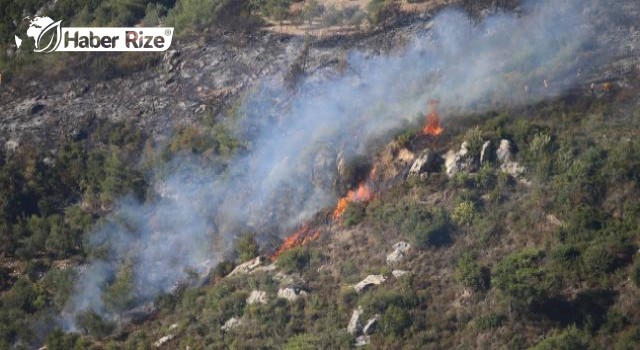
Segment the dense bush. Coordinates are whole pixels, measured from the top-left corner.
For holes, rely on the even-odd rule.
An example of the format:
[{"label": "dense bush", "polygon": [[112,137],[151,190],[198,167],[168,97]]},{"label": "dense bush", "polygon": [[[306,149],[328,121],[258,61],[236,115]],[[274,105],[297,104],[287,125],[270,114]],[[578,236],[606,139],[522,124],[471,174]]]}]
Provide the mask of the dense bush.
[{"label": "dense bush", "polygon": [[464,254],[458,261],[456,269],[456,276],[459,282],[463,284],[466,288],[469,288],[474,291],[480,291],[487,290],[490,286],[490,274],[489,270],[480,266],[471,254]]},{"label": "dense bush", "polygon": [[542,266],[542,262],[544,255],[543,251],[533,250],[526,250],[506,256],[496,266],[493,273],[493,284],[501,291],[511,299],[516,306],[527,306],[535,300],[547,295],[553,285],[553,281],[550,280]]},{"label": "dense bush", "polygon": [[423,205],[415,203],[402,201],[401,197],[396,199],[376,200],[371,203],[367,208],[367,215],[382,225],[394,227],[409,238],[415,246],[422,249],[430,247],[437,247],[449,244],[452,240],[450,235],[451,229],[448,217],[445,211],[441,209],[431,209]]},{"label": "dense bush", "polygon": [[255,234],[248,233],[244,233],[239,236],[236,241],[234,248],[240,262],[245,262],[250,260],[254,258],[259,255],[259,246],[255,238]]},{"label": "dense bush", "polygon": [[300,271],[307,267],[309,263],[310,259],[309,253],[302,247],[297,247],[284,252],[280,255],[276,261],[276,265],[284,271],[289,272]]},{"label": "dense bush", "polygon": [[552,336],[550,336],[530,349],[535,350],[576,350],[588,348],[589,341],[589,337],[575,327],[571,327],[560,333]]}]

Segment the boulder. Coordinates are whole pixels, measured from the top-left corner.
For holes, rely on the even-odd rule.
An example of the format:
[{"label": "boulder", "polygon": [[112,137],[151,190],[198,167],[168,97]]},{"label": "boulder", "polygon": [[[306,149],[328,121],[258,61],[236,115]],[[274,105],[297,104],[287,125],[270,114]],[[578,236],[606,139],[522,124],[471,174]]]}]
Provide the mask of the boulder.
[{"label": "boulder", "polygon": [[286,287],[288,288],[279,289],[277,293],[278,298],[281,298],[286,299],[290,301],[294,301],[301,297],[305,297],[309,294],[307,292],[299,288],[291,287]]},{"label": "boulder", "polygon": [[389,265],[397,263],[402,260],[411,247],[409,243],[402,241],[395,243],[392,247],[394,250],[386,257],[386,261]]},{"label": "boulder", "polygon": [[363,280],[355,285],[354,284],[354,288],[358,293],[362,291],[368,287],[374,285],[378,285],[386,281],[386,278],[382,275],[369,275]]},{"label": "boulder", "polygon": [[227,320],[223,326],[221,326],[221,330],[226,331],[228,331],[242,324],[242,320],[240,318],[236,317],[232,317],[228,320]]},{"label": "boulder", "polygon": [[511,141],[504,139],[500,141],[500,143],[499,147],[496,151],[496,154],[498,162],[502,164],[512,161]]},{"label": "boulder", "polygon": [[356,347],[360,347],[368,345],[370,342],[370,336],[366,335],[362,335],[355,338],[355,345]]},{"label": "boulder", "polygon": [[162,346],[175,338],[175,334],[169,334],[165,336],[164,336],[156,341],[154,344],[154,345],[156,348],[160,348]]},{"label": "boulder", "polygon": [[521,165],[517,162],[513,161],[512,146],[509,140],[504,139],[500,141],[500,145],[496,152],[496,156],[499,163],[501,171],[510,175],[516,178],[521,177],[525,171],[525,167]]},{"label": "boulder", "polygon": [[241,264],[236,267],[227,277],[232,276],[238,274],[247,274],[253,271],[262,265],[263,259],[261,256],[256,257],[256,258]]},{"label": "boulder", "polygon": [[401,270],[394,270],[393,269],[392,274],[395,278],[399,278],[410,273],[409,271]]},{"label": "boulder", "polygon": [[431,171],[433,166],[434,160],[434,153],[429,149],[424,149],[418,156],[414,161],[410,169],[409,174],[412,175],[419,175],[423,173]]},{"label": "boulder", "polygon": [[362,307],[359,306],[358,308],[353,310],[350,320],[347,327],[347,332],[348,332],[353,335],[357,333],[359,333],[362,328],[362,325],[360,320],[360,316],[361,316],[363,312]]},{"label": "boulder", "polygon": [[247,304],[251,305],[256,303],[265,304],[267,303],[267,295],[265,291],[254,290],[250,293],[249,297],[246,300]]},{"label": "boulder", "polygon": [[491,141],[485,141],[483,145],[481,150],[480,159],[480,164],[481,166],[487,162],[489,162],[492,160],[491,157]]},{"label": "boulder", "polygon": [[464,141],[461,145],[460,151],[456,152],[451,150],[446,153],[444,157],[445,161],[445,165],[447,176],[451,177],[458,173],[463,171],[470,172],[474,172],[478,170],[480,161],[469,152],[469,141]]},{"label": "boulder", "polygon": [[376,330],[378,325],[379,316],[377,313],[376,315],[368,320],[365,324],[362,331],[364,335],[371,335]]}]

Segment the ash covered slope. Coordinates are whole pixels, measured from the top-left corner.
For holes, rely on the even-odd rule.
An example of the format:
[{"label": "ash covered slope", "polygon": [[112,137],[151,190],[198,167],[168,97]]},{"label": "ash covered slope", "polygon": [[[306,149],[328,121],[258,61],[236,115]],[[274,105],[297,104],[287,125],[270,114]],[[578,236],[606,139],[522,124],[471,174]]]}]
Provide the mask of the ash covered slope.
[{"label": "ash covered slope", "polygon": [[[45,140],[75,133],[77,125],[89,114],[114,120],[135,119],[140,127],[154,134],[168,133],[175,124],[195,123],[205,110],[216,112],[240,93],[251,89],[265,77],[273,76],[284,81],[299,69],[294,63],[303,59],[304,73],[314,79],[326,79],[340,74],[347,63],[349,53],[355,50],[369,54],[401,52],[412,39],[430,29],[430,19],[412,17],[403,20],[403,24],[354,37],[335,37],[324,39],[311,39],[309,52],[305,53],[306,42],[303,38],[266,33],[246,34],[223,34],[180,40],[163,58],[159,66],[146,71],[107,81],[76,79],[55,82],[32,80],[19,87],[4,86],[0,94],[0,112],[4,117],[0,124],[0,134],[4,140]],[[591,54],[607,58],[588,67],[579,78],[582,83],[623,79],[637,68],[640,37],[637,21],[639,16],[637,6],[633,1],[616,2],[613,11],[585,6],[583,10],[590,19],[597,33],[597,41],[593,43]],[[548,80],[553,84],[563,84],[552,76]]]},{"label": "ash covered slope", "polygon": [[[263,32],[249,34],[220,32],[206,36],[185,38],[175,43],[171,50],[164,55],[160,64],[145,71],[106,81],[75,79],[54,82],[33,80],[16,87],[6,86],[0,93],[1,113],[6,116],[0,125],[3,140],[14,139],[19,142],[21,138],[45,141],[49,138],[55,139],[65,135],[73,135],[75,129],[89,113],[96,117],[117,120],[132,119],[151,134],[161,135],[169,133],[174,126],[197,123],[205,112],[216,114],[243,92],[250,90],[268,76],[283,81],[299,79],[295,74],[304,66],[304,73],[320,80],[337,76],[349,53],[353,50],[375,54],[402,49],[411,38],[428,27],[428,20],[422,19],[385,31],[380,30],[355,37],[334,37],[326,39],[310,39],[309,44],[304,38]],[[305,48],[310,46],[307,54]]]}]

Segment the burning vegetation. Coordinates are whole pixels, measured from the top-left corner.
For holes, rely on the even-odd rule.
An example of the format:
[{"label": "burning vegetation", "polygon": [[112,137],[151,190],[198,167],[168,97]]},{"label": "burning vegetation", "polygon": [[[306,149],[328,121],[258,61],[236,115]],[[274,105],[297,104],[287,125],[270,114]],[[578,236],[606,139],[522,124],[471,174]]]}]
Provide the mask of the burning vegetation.
[{"label": "burning vegetation", "polygon": [[367,180],[361,182],[356,190],[350,190],[345,197],[341,198],[338,202],[333,212],[332,217],[335,220],[341,218],[345,211],[349,203],[354,202],[366,202],[370,201],[373,197],[373,191]]},{"label": "burning vegetation", "polygon": [[439,101],[435,100],[429,102],[427,111],[425,124],[421,132],[421,135],[433,136],[437,136],[441,135],[444,130],[441,124],[440,120],[440,116],[438,112],[438,107]]},{"label": "burning vegetation", "polygon": [[270,259],[274,261],[284,252],[297,247],[304,245],[309,242],[318,239],[320,234],[318,230],[312,227],[310,223],[305,224],[293,234],[286,238],[276,251],[271,255]]}]

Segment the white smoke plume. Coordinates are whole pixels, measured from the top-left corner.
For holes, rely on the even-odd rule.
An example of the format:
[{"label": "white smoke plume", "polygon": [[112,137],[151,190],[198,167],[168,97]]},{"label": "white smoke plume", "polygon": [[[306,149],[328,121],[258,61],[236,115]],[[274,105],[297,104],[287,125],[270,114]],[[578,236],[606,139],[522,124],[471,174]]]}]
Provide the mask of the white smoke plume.
[{"label": "white smoke plume", "polygon": [[187,278],[190,270],[203,271],[217,262],[241,229],[247,227],[260,234],[288,235],[294,227],[321,210],[335,204],[336,197],[331,188],[319,184],[313,163],[321,152],[333,160],[341,152],[347,157],[368,152],[369,143],[411,123],[416,123],[419,113],[424,111],[428,99],[440,99],[440,108],[460,114],[498,106],[531,103],[562,92],[576,84],[581,71],[599,57],[583,55],[594,41],[595,30],[585,0],[531,2],[518,13],[497,13],[477,22],[455,9],[444,11],[434,18],[431,29],[419,35],[401,52],[383,56],[373,56],[355,51],[348,57],[348,68],[344,74],[331,78],[302,81],[295,93],[286,90],[278,79],[266,78],[244,105],[245,116],[234,125],[241,137],[251,141],[247,153],[233,160],[227,172],[220,174],[195,159],[177,163],[171,175],[155,184],[160,196],[144,204],[123,200],[104,225],[99,226],[93,235],[93,245],[105,248],[104,258],[90,263],[77,282],[76,289],[64,313],[67,329],[74,330],[74,317],[81,311],[92,310],[112,320],[116,315],[105,306],[103,295],[105,287],[124,262],[132,265],[138,304],[149,300],[161,293],[170,292],[176,283]]}]

